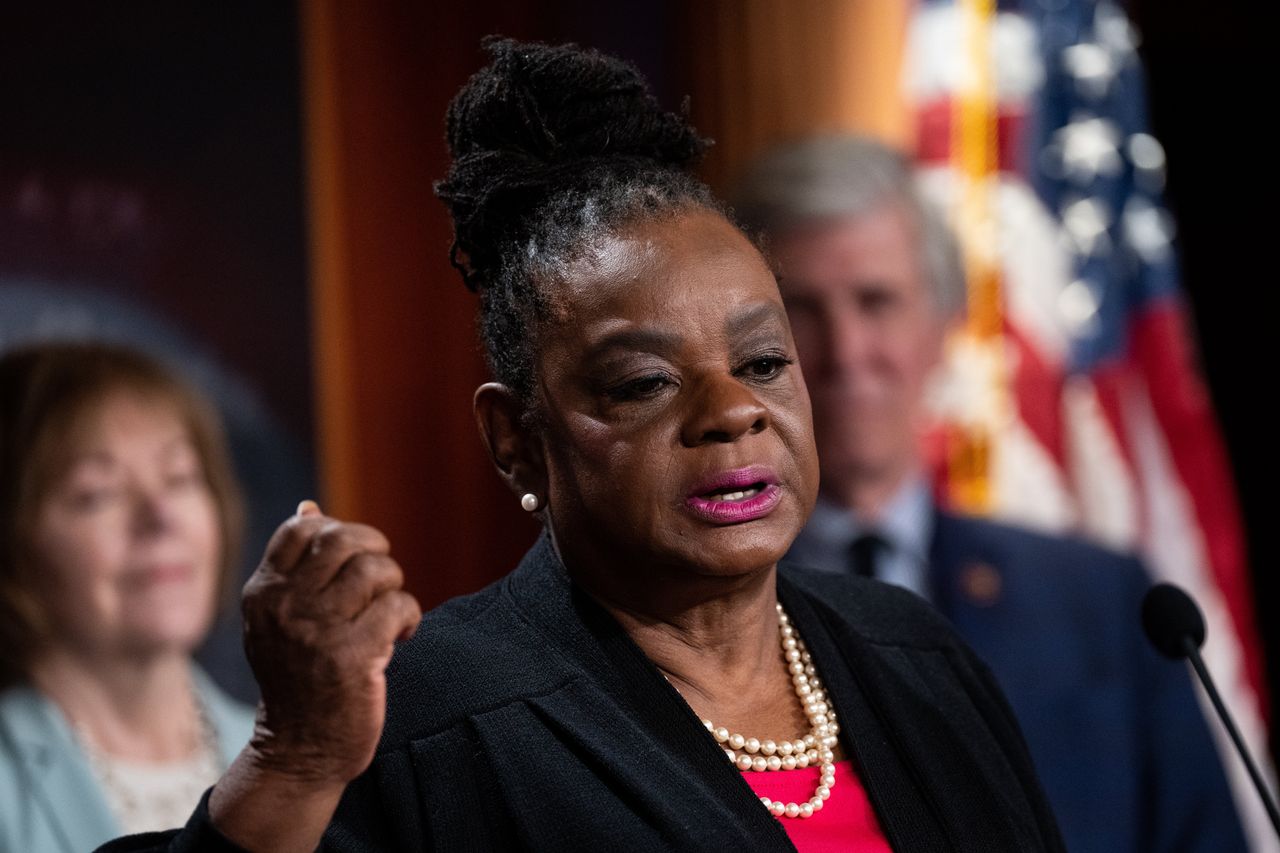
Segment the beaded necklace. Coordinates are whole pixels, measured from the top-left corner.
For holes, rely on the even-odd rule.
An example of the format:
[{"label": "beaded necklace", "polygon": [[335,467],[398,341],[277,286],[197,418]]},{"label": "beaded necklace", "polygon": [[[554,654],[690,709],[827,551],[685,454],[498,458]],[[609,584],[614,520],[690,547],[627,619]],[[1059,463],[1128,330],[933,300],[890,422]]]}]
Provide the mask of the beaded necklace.
[{"label": "beaded necklace", "polygon": [[[122,760],[101,749],[80,725],[75,727],[90,767],[101,786],[109,807],[126,834],[155,830],[182,820],[195,807],[204,791],[217,780],[224,769],[218,749],[217,733],[207,709],[198,696],[194,696],[198,717],[199,732],[194,753],[189,757],[175,762],[155,764]],[[168,777],[168,784],[160,789],[153,784],[136,787],[141,781],[158,776]]]},{"label": "beaded necklace", "polygon": [[801,702],[810,727],[808,733],[794,740],[762,740],[732,732],[704,718],[702,723],[722,747],[727,757],[739,770],[760,772],[797,769],[815,765],[819,768],[819,781],[813,796],[805,803],[775,801],[762,796],[760,801],[775,817],[808,818],[821,809],[834,788],[834,750],[839,730],[834,709],[817,674],[808,650],[779,603],[777,609],[782,650],[790,672],[796,694]]}]

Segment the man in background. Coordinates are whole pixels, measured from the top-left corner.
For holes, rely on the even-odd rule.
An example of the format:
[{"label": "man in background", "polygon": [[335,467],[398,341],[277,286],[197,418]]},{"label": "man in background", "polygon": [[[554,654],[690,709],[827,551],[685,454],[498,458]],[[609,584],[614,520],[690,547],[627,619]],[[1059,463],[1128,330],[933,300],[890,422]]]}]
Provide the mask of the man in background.
[{"label": "man in background", "polygon": [[828,136],[774,150],[750,168],[737,193],[737,214],[761,231],[776,266],[812,402],[822,481],[818,507],[789,555],[792,562],[822,570],[863,574],[908,588],[938,607],[995,672],[1019,720],[1068,847],[1072,851],[1244,851],[1245,843],[1224,774],[1184,666],[1157,657],[1140,632],[1140,600],[1150,582],[1139,561],[1072,539],[1052,537],[940,510],[933,500],[921,452],[920,431],[927,380],[941,361],[946,332],[965,307],[965,281],[954,243],[942,219],[919,197],[909,165],[897,154],[869,140]]}]

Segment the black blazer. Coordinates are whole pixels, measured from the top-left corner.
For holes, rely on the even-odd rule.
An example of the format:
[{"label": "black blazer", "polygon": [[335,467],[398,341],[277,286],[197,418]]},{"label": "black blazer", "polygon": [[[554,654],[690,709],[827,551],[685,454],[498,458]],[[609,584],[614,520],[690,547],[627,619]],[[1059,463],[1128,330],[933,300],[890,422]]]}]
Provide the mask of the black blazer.
[{"label": "black blazer", "polygon": [[[791,851],[789,839],[681,698],[608,613],[572,585],[545,535],[512,574],[477,594],[453,600],[428,614],[413,639],[399,649],[388,671],[388,719],[374,762],[348,789],[321,849],[340,851],[432,850]],[[778,580],[779,597],[806,643],[842,721],[841,742],[854,761],[892,848],[903,851],[1058,851],[1063,847],[1016,723],[988,671],[929,606],[910,594],[876,582],[783,569]],[[120,842],[110,850],[228,850],[212,831],[202,806],[182,833]]]}]

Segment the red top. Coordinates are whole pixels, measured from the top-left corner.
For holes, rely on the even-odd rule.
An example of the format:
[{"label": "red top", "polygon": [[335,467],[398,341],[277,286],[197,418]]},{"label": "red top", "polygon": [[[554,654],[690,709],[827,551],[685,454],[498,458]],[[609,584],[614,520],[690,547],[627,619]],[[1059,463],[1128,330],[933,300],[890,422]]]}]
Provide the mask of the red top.
[{"label": "red top", "polygon": [[[864,789],[849,760],[834,763],[835,783],[824,807],[810,818],[778,818],[799,853],[890,853],[891,849],[880,828]],[[820,776],[815,766],[802,769],[743,773],[744,778],[756,794],[776,801],[803,803],[812,798]]]}]

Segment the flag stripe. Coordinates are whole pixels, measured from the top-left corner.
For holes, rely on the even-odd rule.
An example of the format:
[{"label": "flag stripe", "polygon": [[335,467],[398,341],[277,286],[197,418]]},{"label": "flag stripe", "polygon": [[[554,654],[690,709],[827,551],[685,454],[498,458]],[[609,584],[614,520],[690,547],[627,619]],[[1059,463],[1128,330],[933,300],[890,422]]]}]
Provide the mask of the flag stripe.
[{"label": "flag stripe", "polygon": [[1234,631],[1241,640],[1246,674],[1264,718],[1268,718],[1263,667],[1252,610],[1252,599],[1237,501],[1229,480],[1226,453],[1214,423],[1209,396],[1193,370],[1184,317],[1179,301],[1164,298],[1136,312],[1132,328],[1133,354],[1148,381],[1155,418],[1170,447],[1172,460],[1180,480],[1188,485],[1197,524],[1204,534],[1208,562],[1214,581],[1224,597]]}]

